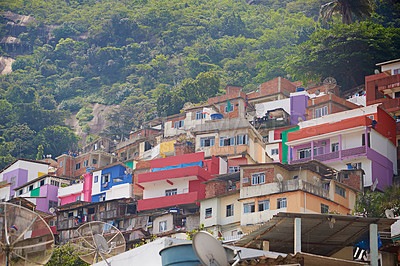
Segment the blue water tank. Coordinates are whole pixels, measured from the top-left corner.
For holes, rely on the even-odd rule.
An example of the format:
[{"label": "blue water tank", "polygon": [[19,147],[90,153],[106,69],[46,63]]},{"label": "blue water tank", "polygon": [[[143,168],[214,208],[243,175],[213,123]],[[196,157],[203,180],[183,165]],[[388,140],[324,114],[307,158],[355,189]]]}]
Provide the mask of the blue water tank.
[{"label": "blue water tank", "polygon": [[303,88],[296,88],[296,92],[300,92],[306,90]]},{"label": "blue water tank", "polygon": [[192,246],[192,243],[184,243],[182,244],[172,245],[168,247],[162,249],[159,253],[161,255],[162,259],[162,266],[188,266],[201,265],[201,263],[196,255]]},{"label": "blue water tank", "polygon": [[212,121],[213,120],[223,119],[223,115],[218,113],[214,114],[212,114],[211,117]]}]

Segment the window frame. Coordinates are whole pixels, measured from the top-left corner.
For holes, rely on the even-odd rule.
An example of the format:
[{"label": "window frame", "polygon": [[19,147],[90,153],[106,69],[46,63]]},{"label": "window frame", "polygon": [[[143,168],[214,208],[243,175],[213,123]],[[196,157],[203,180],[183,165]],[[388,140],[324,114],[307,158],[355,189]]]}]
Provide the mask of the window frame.
[{"label": "window frame", "polygon": [[280,209],[287,208],[287,197],[281,197],[283,198],[278,198],[277,201],[277,209]]},{"label": "window frame", "polygon": [[[270,209],[270,201],[271,200],[268,199],[264,200],[258,201],[258,209],[259,213],[261,211],[265,211]],[[261,209],[260,206],[263,206]]]},{"label": "window frame", "polygon": [[160,221],[159,224],[159,232],[166,232],[168,228],[167,227],[167,220],[162,220],[164,221]]},{"label": "window frame", "polygon": [[178,129],[184,127],[184,118],[183,120],[175,121],[174,126],[174,128]]},{"label": "window frame", "polygon": [[339,151],[339,143],[337,142],[333,143],[331,145],[331,152],[335,152]]},{"label": "window frame", "polygon": [[231,107],[229,111],[227,110],[228,106],[226,103],[224,110],[225,110],[225,113],[229,113],[234,111],[234,105],[235,104],[231,103]]},{"label": "window frame", "polygon": [[206,114],[204,112],[200,111],[196,111],[196,120],[206,119],[204,118],[206,118]]},{"label": "window frame", "polygon": [[[251,185],[254,185],[265,184],[265,172],[261,172],[259,173],[253,173],[251,177],[252,177],[251,180]],[[257,182],[254,182],[255,181]]]},{"label": "window frame", "polygon": [[211,208],[206,208],[205,211],[205,219],[213,217],[212,216],[212,208],[210,207]]},{"label": "window frame", "polygon": [[248,138],[248,134],[239,134],[241,135],[237,135],[236,138],[236,145],[248,145],[249,143]]},{"label": "window frame", "polygon": [[[215,136],[211,136],[209,137],[201,137],[200,140],[200,147],[210,147],[215,146]],[[206,145],[206,142],[209,141],[208,145]]]},{"label": "window frame", "polygon": [[226,205],[226,217],[230,217],[234,216],[234,204],[228,204],[230,205]]},{"label": "window frame", "polygon": [[[235,146],[235,139],[237,138],[233,137],[220,137],[219,140],[219,145],[220,147],[224,147]],[[229,141],[229,146],[228,143],[228,139]]]},{"label": "window frame", "polygon": [[346,198],[346,189],[336,184],[335,185],[335,194],[337,194],[343,197],[344,198]]},{"label": "window frame", "polygon": [[328,106],[326,105],[318,108],[315,108],[314,113],[314,118],[317,118],[322,117],[328,114]]},{"label": "window frame", "polygon": [[279,155],[279,148],[274,148],[276,149],[271,149],[271,156],[275,155]]},{"label": "window frame", "polygon": [[[311,157],[311,147],[307,147],[307,148],[298,149],[297,151],[298,159],[312,158]],[[305,156],[307,155],[309,154],[309,156]],[[302,155],[303,153],[303,157]]]},{"label": "window frame", "polygon": [[177,195],[177,188],[172,188],[174,189],[166,189],[165,192],[165,196],[170,196]]},{"label": "window frame", "polygon": [[252,203],[244,203],[243,206],[243,212],[244,214],[253,213],[255,212],[255,202],[250,202]]},{"label": "window frame", "polygon": [[325,204],[321,203],[321,214],[328,214],[329,212],[329,206]]}]

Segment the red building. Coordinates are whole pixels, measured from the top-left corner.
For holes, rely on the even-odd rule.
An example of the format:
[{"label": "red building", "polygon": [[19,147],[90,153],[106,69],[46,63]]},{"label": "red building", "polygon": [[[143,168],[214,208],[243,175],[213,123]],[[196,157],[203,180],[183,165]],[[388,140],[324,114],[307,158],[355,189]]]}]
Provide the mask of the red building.
[{"label": "red building", "polygon": [[137,185],[143,189],[143,199],[138,201],[138,211],[174,207],[182,205],[195,204],[199,205],[196,201],[205,198],[205,185],[201,183],[212,178],[212,176],[221,172],[226,172],[226,165],[224,169],[220,169],[223,164],[219,163],[221,159],[216,157],[206,160],[204,158],[204,153],[191,153],[172,157],[150,160],[150,172],[138,174]]}]

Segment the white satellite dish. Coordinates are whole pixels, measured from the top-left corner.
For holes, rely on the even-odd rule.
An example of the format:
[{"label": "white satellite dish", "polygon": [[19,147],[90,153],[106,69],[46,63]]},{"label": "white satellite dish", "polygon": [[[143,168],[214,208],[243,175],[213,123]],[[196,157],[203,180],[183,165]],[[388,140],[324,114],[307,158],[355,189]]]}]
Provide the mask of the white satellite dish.
[{"label": "white satellite dish", "polygon": [[282,182],[283,180],[283,176],[282,175],[278,173],[276,176],[279,182]]},{"label": "white satellite dish", "polygon": [[110,264],[107,259],[120,253],[125,252],[126,244],[125,239],[121,232],[114,226],[103,222],[95,221],[86,223],[81,226],[75,231],[77,237],[71,240],[72,245],[81,259],[89,264],[93,264],[103,260],[105,261],[108,266]]},{"label": "white satellite dish", "polygon": [[376,188],[379,181],[377,180],[379,179],[375,179],[375,180],[372,185],[371,190],[374,191],[375,191]]},{"label": "white satellite dish", "polygon": [[394,219],[395,218],[393,210],[389,209],[386,209],[385,212],[386,217],[392,219]]},{"label": "white satellite dish", "polygon": [[196,254],[203,266],[228,266],[229,264],[227,255],[225,250],[219,241],[213,237],[209,232],[201,231],[196,234],[193,238],[193,248]]},{"label": "white satellite dish", "polygon": [[124,172],[126,174],[124,175],[131,174],[133,173],[133,169],[129,167],[127,168],[126,169]]},{"label": "white satellite dish", "polygon": [[336,79],[332,77],[328,77],[324,79],[323,83],[325,88],[330,89],[332,89],[336,87],[337,83]]},{"label": "white satellite dish", "polygon": [[316,90],[315,93],[316,97],[317,96],[320,94],[320,90]]},{"label": "white satellite dish", "polygon": [[304,121],[302,117],[299,116],[298,118],[298,122],[303,122]]},{"label": "white satellite dish", "polygon": [[54,242],[54,236],[47,222],[38,214],[24,207],[8,203],[0,203],[0,265],[45,265],[53,254]]},{"label": "white satellite dish", "polygon": [[314,185],[318,184],[320,180],[317,176],[313,176],[314,184]]},{"label": "white satellite dish", "polygon": [[56,210],[54,209],[56,208],[53,207],[49,208],[49,212],[52,214],[54,214]]}]

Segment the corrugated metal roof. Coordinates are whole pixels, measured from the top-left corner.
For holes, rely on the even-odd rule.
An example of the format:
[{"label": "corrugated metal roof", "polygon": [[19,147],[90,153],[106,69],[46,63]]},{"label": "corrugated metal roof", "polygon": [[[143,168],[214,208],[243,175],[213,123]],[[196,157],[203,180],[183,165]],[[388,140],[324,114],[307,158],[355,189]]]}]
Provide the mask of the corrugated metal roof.
[{"label": "corrugated metal roof", "polygon": [[294,249],[294,218],[301,218],[301,224],[302,252],[304,252],[326,256],[330,256],[344,247],[360,241],[369,231],[369,224],[378,224],[378,231],[390,230],[390,226],[397,220],[382,218],[369,218],[354,216],[335,215],[323,214],[278,213],[265,223],[236,242],[236,246],[255,247],[263,241],[269,241],[269,249],[276,252],[293,253]]}]

